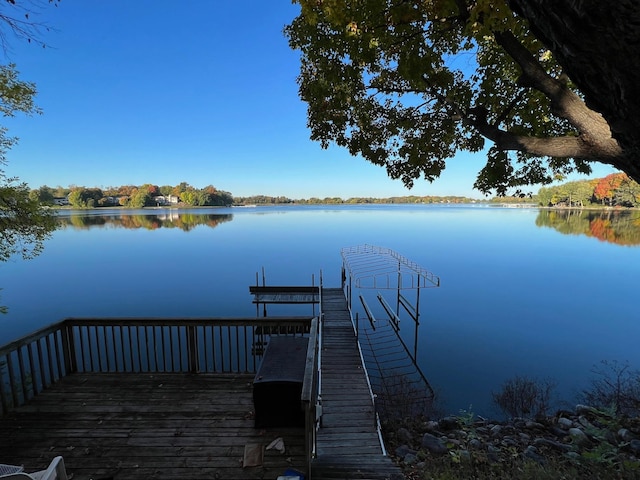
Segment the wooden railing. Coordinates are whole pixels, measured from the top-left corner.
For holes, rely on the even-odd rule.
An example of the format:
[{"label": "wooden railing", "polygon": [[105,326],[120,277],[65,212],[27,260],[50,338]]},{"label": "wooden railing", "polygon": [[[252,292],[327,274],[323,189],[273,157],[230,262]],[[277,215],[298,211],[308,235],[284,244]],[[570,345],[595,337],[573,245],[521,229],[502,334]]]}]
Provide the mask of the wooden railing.
[{"label": "wooden railing", "polygon": [[305,374],[303,382],[301,395],[302,407],[305,413],[305,447],[307,454],[307,462],[308,472],[311,472],[311,462],[315,454],[316,438],[316,434],[319,421],[318,401],[319,395],[320,365],[320,344],[319,340],[320,336],[320,322],[317,317],[312,320],[311,325],[306,360]]},{"label": "wooden railing", "polygon": [[42,329],[0,348],[0,415],[4,415],[11,408],[22,405],[34,396],[69,373],[69,345],[65,330],[62,322]]},{"label": "wooden railing", "polygon": [[83,319],[71,318],[33,333],[0,348],[0,416],[23,404],[68,374],[78,372],[108,372],[131,373],[139,372],[192,373],[255,373],[259,366],[265,344],[271,335],[310,335],[311,317],[263,317],[257,318],[214,318],[192,319],[154,318],[148,319],[130,318]]}]

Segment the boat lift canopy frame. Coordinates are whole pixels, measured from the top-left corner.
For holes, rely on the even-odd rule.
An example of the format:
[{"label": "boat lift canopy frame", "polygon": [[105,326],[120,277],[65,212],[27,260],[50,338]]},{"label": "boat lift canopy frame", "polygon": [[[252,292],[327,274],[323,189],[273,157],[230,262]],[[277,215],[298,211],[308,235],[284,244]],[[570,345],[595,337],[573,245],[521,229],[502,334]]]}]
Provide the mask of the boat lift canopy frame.
[{"label": "boat lift canopy frame", "polygon": [[[440,287],[440,277],[426,270],[419,265],[391,249],[367,244],[359,245],[341,249],[342,263],[342,287],[345,293],[350,311],[352,309],[353,289],[395,290],[395,313],[379,292],[377,297],[396,329],[399,330],[399,321],[401,308],[411,317],[415,325],[415,332],[413,358],[417,360],[418,333],[420,310],[420,290],[424,288],[435,288]],[[360,299],[371,324],[375,322],[363,296],[359,295]],[[413,302],[401,293],[405,290],[415,290],[415,297]]]},{"label": "boat lift canopy frame", "polygon": [[409,259],[392,250],[387,248],[365,244],[357,246],[342,248],[341,253],[343,261],[343,281],[346,280],[345,275],[348,274],[353,283],[353,288],[370,289],[410,289],[431,288],[440,287],[440,278]]}]

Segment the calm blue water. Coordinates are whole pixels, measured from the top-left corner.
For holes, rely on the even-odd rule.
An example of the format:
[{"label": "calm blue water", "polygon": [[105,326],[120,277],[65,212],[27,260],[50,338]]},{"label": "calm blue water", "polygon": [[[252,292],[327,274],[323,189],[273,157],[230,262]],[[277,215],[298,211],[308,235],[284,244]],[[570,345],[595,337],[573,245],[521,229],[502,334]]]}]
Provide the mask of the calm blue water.
[{"label": "calm blue water", "polygon": [[[485,415],[494,412],[489,395],[508,378],[518,374],[556,380],[558,397],[572,401],[577,391],[587,385],[591,368],[601,360],[627,361],[640,369],[640,324],[635,303],[640,250],[633,238],[640,240],[640,221],[627,219],[620,228],[608,220],[573,217],[562,219],[536,209],[444,206],[374,205],[234,208],[192,212],[146,211],[109,211],[70,217],[47,244],[43,255],[31,261],[14,260],[0,266],[0,303],[9,307],[9,313],[0,317],[0,345],[67,316],[252,316],[257,314],[247,287],[256,282],[256,273],[264,267],[268,285],[307,285],[322,272],[325,286],[340,286],[341,248],[367,243],[393,249],[441,278],[441,288],[422,291],[419,358],[421,367],[441,397],[444,408],[452,414],[466,408]],[[289,309],[273,313],[294,314]],[[309,314],[309,306],[299,313]]]}]

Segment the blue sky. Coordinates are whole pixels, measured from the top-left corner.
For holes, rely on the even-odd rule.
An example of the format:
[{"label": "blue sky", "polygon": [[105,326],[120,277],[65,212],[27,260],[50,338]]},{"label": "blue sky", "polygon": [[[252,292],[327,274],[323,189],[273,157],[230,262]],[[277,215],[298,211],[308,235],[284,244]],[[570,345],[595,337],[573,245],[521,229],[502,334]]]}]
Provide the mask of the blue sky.
[{"label": "blue sky", "polygon": [[[56,9],[43,3],[39,19],[56,30],[42,34],[48,49],[14,39],[7,60],[16,63],[22,79],[38,84],[37,104],[45,111],[42,116],[13,118],[3,121],[21,142],[9,152],[6,173],[28,183],[31,187],[80,185],[103,187],[145,183],[174,185],[184,181],[199,188],[211,184],[238,197],[258,194],[287,196],[291,198],[416,195],[461,195],[482,199],[482,194],[472,189],[476,174],[484,164],[483,154],[463,154],[448,162],[446,172],[434,183],[419,181],[408,191],[399,180],[389,180],[385,169],[349,155],[346,150],[333,146],[326,151],[310,140],[306,122],[306,107],[297,95],[298,53],[290,50],[281,30],[299,11],[290,1],[235,0],[231,2],[200,0],[181,2],[165,0],[63,0]],[[594,169],[594,176],[604,176],[614,170],[603,166]]]}]

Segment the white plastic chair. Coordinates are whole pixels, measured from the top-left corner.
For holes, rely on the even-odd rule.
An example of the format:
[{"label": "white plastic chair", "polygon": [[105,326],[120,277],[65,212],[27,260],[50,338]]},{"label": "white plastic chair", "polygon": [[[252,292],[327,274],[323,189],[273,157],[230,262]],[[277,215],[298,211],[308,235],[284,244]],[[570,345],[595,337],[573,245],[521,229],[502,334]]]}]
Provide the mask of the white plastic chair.
[{"label": "white plastic chair", "polygon": [[0,478],[5,477],[5,479],[7,475],[21,472],[24,470],[22,466],[11,465],[5,464],[0,464]]},{"label": "white plastic chair", "polygon": [[3,475],[0,475],[0,479],[5,480],[68,480],[64,463],[63,458],[64,457],[58,456],[52,460],[47,469],[31,473],[21,472],[16,472]]}]

